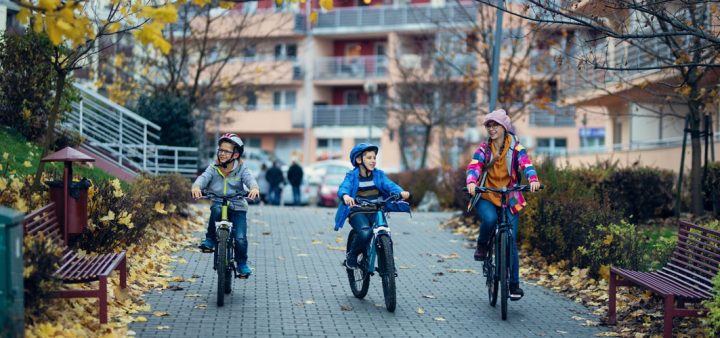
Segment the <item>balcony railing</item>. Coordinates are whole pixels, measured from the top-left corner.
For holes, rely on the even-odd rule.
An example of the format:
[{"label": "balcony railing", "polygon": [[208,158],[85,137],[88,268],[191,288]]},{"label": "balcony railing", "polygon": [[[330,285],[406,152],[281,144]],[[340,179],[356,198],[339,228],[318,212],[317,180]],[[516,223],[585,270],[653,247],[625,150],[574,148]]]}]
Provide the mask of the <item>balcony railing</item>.
[{"label": "balcony railing", "polygon": [[532,126],[541,127],[575,127],[575,106],[567,106],[561,107],[555,104],[549,104],[542,108],[534,106],[530,107],[529,114],[530,119],[528,123]]},{"label": "balcony railing", "polygon": [[[585,66],[580,69],[575,65],[568,64],[561,73],[560,89],[564,96],[575,96],[586,90],[611,88],[615,83],[623,81],[627,82],[642,77],[657,73],[662,70],[654,67],[671,65],[676,58],[672,55],[672,51],[660,38],[641,41],[631,44],[626,42],[615,45],[613,50],[607,52],[608,57],[607,64],[615,68],[622,68],[628,70],[612,71],[601,69],[595,69],[591,66]],[[690,43],[690,39],[686,38],[681,44],[687,48]],[[603,49],[596,52],[602,54]]]},{"label": "balcony railing", "polygon": [[386,126],[387,122],[387,109],[383,107],[372,108],[367,105],[340,105],[336,106],[315,106],[313,112],[313,127],[324,126],[368,126],[372,121],[372,125],[382,127]]},{"label": "balcony railing", "polygon": [[[466,4],[457,4],[453,3],[442,7],[438,7],[430,5],[354,7],[342,8],[336,8],[329,12],[319,14],[317,22],[313,28],[313,34],[335,34],[343,32],[343,29],[348,33],[410,29],[422,29],[440,26],[449,27],[472,25],[476,17],[478,5],[472,3]],[[305,21],[297,17],[295,30],[301,30],[300,23]]]},{"label": "balcony railing", "polygon": [[315,72],[315,79],[358,79],[383,77],[387,76],[388,57],[377,55],[375,56],[341,57],[332,57],[320,58],[316,61]]}]

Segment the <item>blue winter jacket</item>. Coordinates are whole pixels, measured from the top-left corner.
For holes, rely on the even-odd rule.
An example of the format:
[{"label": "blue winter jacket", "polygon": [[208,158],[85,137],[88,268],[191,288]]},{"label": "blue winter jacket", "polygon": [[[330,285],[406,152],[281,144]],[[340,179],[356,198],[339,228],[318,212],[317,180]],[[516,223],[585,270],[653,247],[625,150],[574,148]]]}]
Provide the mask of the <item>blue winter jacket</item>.
[{"label": "blue winter jacket", "polygon": [[[357,167],[347,172],[344,180],[339,187],[337,195],[341,200],[336,213],[335,220],[335,230],[337,231],[342,228],[346,220],[350,213],[350,208],[342,202],[342,197],[347,194],[354,199],[356,197],[359,186],[360,169]],[[372,174],[374,183],[380,192],[381,197],[386,198],[393,194],[397,194],[402,193],[403,189],[387,177],[383,171],[378,169],[374,169]],[[401,203],[396,203],[391,207],[389,211],[400,212],[410,212],[409,203],[403,202]]]}]

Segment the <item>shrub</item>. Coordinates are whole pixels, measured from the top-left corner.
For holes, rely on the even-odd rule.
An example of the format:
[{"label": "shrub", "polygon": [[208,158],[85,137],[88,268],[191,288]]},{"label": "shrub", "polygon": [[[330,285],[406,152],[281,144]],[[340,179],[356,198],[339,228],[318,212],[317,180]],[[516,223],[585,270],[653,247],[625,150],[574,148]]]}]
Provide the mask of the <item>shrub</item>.
[{"label": "shrub", "polygon": [[436,191],[437,185],[438,169],[419,169],[419,170],[400,172],[401,173],[388,174],[388,177],[407,191],[411,192],[412,198],[410,202],[412,206],[417,206],[423,198],[427,191]]},{"label": "shrub", "polygon": [[137,108],[138,114],[148,119],[157,124],[161,127],[160,144],[178,146],[195,146],[197,142],[193,132],[194,126],[194,121],[192,115],[192,108],[187,98],[166,94],[154,96],[141,96],[138,101]]},{"label": "shrub", "polygon": [[[55,73],[52,67],[52,45],[45,34],[36,34],[30,29],[24,34],[18,34],[6,33],[0,42],[0,124],[9,126],[16,130],[29,140],[38,140],[44,133],[52,105],[52,94],[55,90]],[[70,102],[77,99],[77,95],[72,86],[72,79],[67,79],[62,95],[60,112],[69,110]]]},{"label": "shrub", "polygon": [[132,183],[126,194],[123,190],[119,180],[100,182],[90,188],[88,208],[89,219],[88,226],[84,231],[78,244],[82,250],[103,253],[125,248],[141,240],[148,225],[169,213],[187,213],[187,204],[189,200],[190,181],[179,175],[175,174],[164,176],[154,176],[144,175],[136,178]]},{"label": "shrub", "polygon": [[707,326],[706,331],[709,337],[720,337],[720,274],[714,278],[713,297],[709,300],[705,301],[703,304],[708,310],[707,318],[705,320]]},{"label": "shrub", "polygon": [[461,210],[466,213],[468,204],[470,199],[468,194],[461,189],[466,186],[466,168],[457,168],[441,172],[442,178],[441,182],[436,187],[436,193],[438,196],[441,206],[456,210]]},{"label": "shrub", "polygon": [[50,302],[50,293],[58,289],[62,283],[59,279],[53,278],[53,274],[59,266],[63,252],[61,247],[57,246],[50,238],[46,238],[41,232],[36,236],[24,236],[24,250],[23,255],[25,268],[23,273],[24,279],[24,299],[26,314],[31,315],[28,319],[32,322],[33,317],[36,317],[45,312]]},{"label": "shrub", "polygon": [[581,257],[578,263],[582,266],[590,268],[590,272],[596,276],[604,274],[601,269],[607,269],[608,266],[615,265],[634,270],[640,269],[645,256],[645,247],[640,239],[639,233],[635,225],[623,221],[618,224],[598,225],[588,233],[586,244],[578,247],[577,251]]},{"label": "shrub", "polygon": [[718,191],[718,187],[720,187],[720,162],[713,162],[708,165],[706,178],[703,187],[703,191],[705,204],[705,208],[713,211],[713,213],[716,217],[720,216],[720,191]]},{"label": "shrub", "polygon": [[81,136],[79,132],[72,130],[64,129],[60,129],[56,134],[54,143],[51,148],[55,150],[60,150],[66,147],[71,147],[76,148],[83,143],[85,139]]},{"label": "shrub", "polygon": [[674,198],[673,189],[674,175],[671,171],[649,168],[632,167],[620,169],[612,173],[601,182],[597,190],[600,198],[608,199],[613,208],[623,211],[625,217],[631,218],[638,222],[647,220],[653,217],[670,215],[672,211]]}]

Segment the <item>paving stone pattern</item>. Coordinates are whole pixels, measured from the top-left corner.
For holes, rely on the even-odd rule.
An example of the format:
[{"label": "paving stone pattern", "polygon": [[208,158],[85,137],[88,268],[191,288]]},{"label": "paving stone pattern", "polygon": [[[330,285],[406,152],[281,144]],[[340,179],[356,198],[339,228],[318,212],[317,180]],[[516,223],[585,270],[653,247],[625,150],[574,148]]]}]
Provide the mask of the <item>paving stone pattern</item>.
[{"label": "paving stone pattern", "polygon": [[[195,281],[177,283],[183,290],[153,291],[145,297],[153,311],[170,312],[169,316],[161,317],[145,314],[149,321],[129,326],[141,337],[179,337],[300,336],[353,337],[380,336],[417,337],[421,336],[456,337],[590,337],[604,329],[583,326],[573,316],[596,320],[589,309],[541,287],[524,283],[525,297],[519,302],[509,302],[508,321],[501,320],[499,307],[489,305],[479,262],[472,261],[472,250],[463,247],[463,239],[437,227],[441,220],[451,217],[449,213],[392,214],[389,220],[392,230],[397,270],[397,308],[394,314],[385,310],[381,282],[377,275],[372,278],[368,295],[362,300],[354,298],[349,288],[346,271],[340,264],[344,257],[345,240],[349,230],[349,225],[337,232],[333,231],[334,209],[254,206],[248,214],[249,228],[248,233],[250,262],[256,273],[248,280],[234,280],[232,294],[226,296],[225,307],[216,307],[216,275],[212,267],[211,254],[203,254],[191,247],[179,253],[188,263],[176,265],[174,275]],[[471,269],[478,272],[448,272],[452,269]],[[461,257],[442,259],[453,253]],[[418,308],[422,308],[425,314],[417,314]],[[198,241],[203,234],[197,233]]]}]

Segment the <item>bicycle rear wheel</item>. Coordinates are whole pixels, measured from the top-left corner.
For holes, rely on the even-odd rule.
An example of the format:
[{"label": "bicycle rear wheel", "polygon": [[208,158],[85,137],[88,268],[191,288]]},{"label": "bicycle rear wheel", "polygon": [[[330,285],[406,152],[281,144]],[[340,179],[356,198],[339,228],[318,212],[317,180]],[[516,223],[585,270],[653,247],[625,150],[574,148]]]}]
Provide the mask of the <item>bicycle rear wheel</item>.
[{"label": "bicycle rear wheel", "polygon": [[[234,275],[234,268],[232,264],[228,264],[226,271],[224,283],[224,294],[230,294],[232,290],[232,282]],[[233,247],[234,241],[229,241],[227,248],[227,262],[233,262]]]},{"label": "bicycle rear wheel", "polygon": [[225,229],[217,229],[217,235],[218,239],[217,246],[217,265],[216,263],[218,277],[217,290],[217,306],[222,307],[224,303],[226,276],[228,273],[228,258],[227,247],[229,232]]},{"label": "bicycle rear wheel", "polygon": [[[351,290],[354,296],[360,299],[364,298],[367,294],[369,287],[370,276],[367,272],[366,256],[361,254],[357,261],[361,264],[361,269],[346,269]],[[355,230],[351,230],[348,236],[346,248],[346,253],[350,251],[352,243],[356,236]]]},{"label": "bicycle rear wheel", "polygon": [[502,320],[507,320],[507,310],[509,294],[508,285],[508,278],[509,256],[508,235],[506,231],[501,232],[500,252],[499,250],[500,258],[500,270],[501,302],[501,312]]},{"label": "bicycle rear wheel", "polygon": [[493,307],[495,307],[497,303],[498,291],[499,282],[497,278],[497,274],[495,262],[495,251],[494,238],[490,242],[488,249],[488,256],[484,262],[484,267],[487,276],[486,279],[486,285],[488,289],[489,304]]},{"label": "bicycle rear wheel", "polygon": [[394,312],[396,307],[396,296],[395,273],[394,260],[392,244],[390,237],[387,235],[378,236],[378,246],[377,250],[378,254],[378,264],[380,271],[386,307],[389,312]]}]

